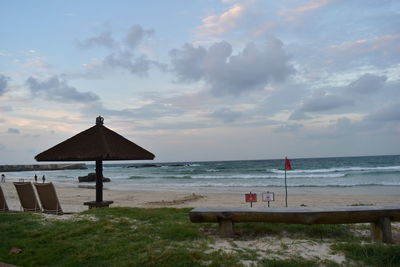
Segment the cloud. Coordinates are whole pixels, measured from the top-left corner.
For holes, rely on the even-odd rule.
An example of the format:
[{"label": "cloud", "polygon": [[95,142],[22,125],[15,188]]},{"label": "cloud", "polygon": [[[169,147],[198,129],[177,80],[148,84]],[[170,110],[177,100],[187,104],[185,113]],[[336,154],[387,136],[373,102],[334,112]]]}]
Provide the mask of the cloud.
[{"label": "cloud", "polygon": [[371,74],[364,74],[359,78],[355,81],[351,83],[348,87],[351,93],[352,92],[358,94],[367,94],[375,92],[383,88],[384,85],[388,77],[384,76],[380,76]]},{"label": "cloud", "polygon": [[196,48],[189,44],[184,45],[182,49],[175,49],[170,52],[172,67],[173,71],[181,81],[205,81],[215,95],[226,95],[231,94],[236,95],[246,91],[261,90],[268,84],[272,82],[283,82],[287,77],[295,72],[294,67],[289,63],[290,57],[283,49],[283,44],[280,40],[270,37],[260,50],[254,43],[248,43],[240,53],[236,54],[232,54],[233,48],[228,42],[224,41],[212,44],[208,49],[201,47]]},{"label": "cloud", "polygon": [[30,58],[25,61],[21,66],[24,68],[34,69],[35,70],[44,72],[48,70],[52,67],[50,64],[48,64],[46,59],[42,57],[33,57],[35,58]]},{"label": "cloud", "polygon": [[120,110],[110,109],[107,108],[99,101],[88,103],[82,107],[81,112],[87,116],[93,117],[99,114],[106,116],[117,116],[122,117],[135,118],[139,120],[154,119],[165,117],[176,116],[184,114],[184,110],[174,105],[171,105],[163,100],[159,100],[142,106],[137,108],[125,108]]},{"label": "cloud", "polygon": [[217,110],[210,114],[209,113],[209,117],[214,118],[221,120],[225,123],[229,123],[233,122],[238,119],[241,115],[241,112],[234,111],[229,108],[221,108]]},{"label": "cloud", "polygon": [[312,118],[304,112],[299,110],[295,110],[289,117],[289,120],[307,120]]},{"label": "cloud", "polygon": [[304,99],[301,104],[293,111],[289,118],[291,120],[305,120],[313,117],[310,116],[312,112],[314,118],[318,113],[341,114],[348,112],[357,113],[361,116],[379,107],[380,111],[370,115],[368,119],[384,117],[384,109],[381,109],[382,103],[385,103],[387,107],[397,103],[393,102],[400,97],[399,88],[400,80],[390,80],[384,75],[379,75],[367,73],[357,77],[346,85],[335,87],[333,86],[320,88],[307,97],[308,92],[303,92],[303,96],[298,96]]},{"label": "cloud", "polygon": [[20,134],[20,130],[15,128],[8,128],[7,133],[14,134]]},{"label": "cloud", "polygon": [[275,128],[274,132],[279,133],[295,133],[300,131],[304,126],[303,124],[295,123],[287,123],[282,125],[281,125],[276,128]]},{"label": "cloud", "polygon": [[78,47],[83,49],[87,49],[95,47],[99,47],[112,48],[116,45],[116,43],[112,37],[111,34],[111,32],[107,31],[105,31],[97,36],[89,38],[83,41],[78,43]]},{"label": "cloud", "polygon": [[167,69],[167,65],[148,59],[146,55],[142,55],[135,57],[135,55],[125,49],[124,51],[120,51],[110,54],[104,58],[103,63],[103,67],[116,67],[128,70],[133,74],[140,76],[146,76],[151,67],[154,66],[158,68],[159,70],[164,71]]},{"label": "cloud", "polygon": [[204,64],[207,54],[207,50],[203,47],[194,47],[190,44],[185,44],[181,50],[177,49],[171,50],[169,54],[171,58],[172,65],[174,66],[174,71],[178,77],[179,81],[197,81],[203,78],[205,73],[205,68]]},{"label": "cloud", "polygon": [[206,17],[202,19],[203,24],[197,27],[198,33],[196,33],[200,36],[208,36],[219,35],[224,33],[231,29],[235,26],[238,19],[244,14],[245,6],[241,4],[236,4],[231,7],[225,12],[221,14],[211,15]]},{"label": "cloud", "polygon": [[134,49],[142,42],[145,37],[148,37],[153,35],[154,34],[154,30],[146,30],[141,27],[142,26],[135,24],[137,25],[133,25],[129,30],[125,38],[125,43],[129,48]]},{"label": "cloud", "polygon": [[155,67],[162,71],[167,71],[167,65],[148,58],[147,54],[139,53],[137,48],[146,38],[151,36],[155,33],[153,29],[147,30],[139,25],[133,25],[128,31],[125,37],[122,41],[118,41],[112,38],[111,34],[108,30],[98,36],[92,37],[80,43],[80,48],[91,48],[97,46],[103,46],[111,49],[111,52],[102,59],[90,64],[83,64],[87,69],[87,73],[81,77],[99,77],[98,72],[103,72],[106,68],[108,72],[110,68],[118,68],[127,70],[135,75],[142,76],[146,76],[151,68],[151,67]]},{"label": "cloud", "polygon": [[39,81],[35,78],[31,77],[26,80],[26,84],[30,91],[33,96],[40,96],[45,98],[51,100],[59,102],[83,102],[83,103],[95,101],[100,98],[95,94],[90,92],[79,92],[75,87],[69,86],[65,80],[60,80],[57,75],[55,75],[44,81]]},{"label": "cloud", "polygon": [[0,74],[0,96],[2,96],[8,89],[8,82],[10,79],[10,78],[2,74]]},{"label": "cloud", "polygon": [[316,112],[327,111],[339,108],[340,107],[347,106],[353,104],[353,101],[338,95],[327,94],[326,92],[319,92],[304,101],[302,106],[299,111],[308,112]]},{"label": "cloud", "polygon": [[9,112],[13,111],[13,107],[11,106],[0,106],[0,111],[3,112]]},{"label": "cloud", "polygon": [[307,3],[301,6],[299,6],[293,9],[287,9],[278,11],[278,14],[283,16],[284,17],[286,21],[293,22],[306,15],[306,14],[317,10],[323,8],[335,0],[310,0],[312,1],[307,1]]},{"label": "cloud", "polygon": [[400,122],[400,103],[396,103],[379,109],[369,114],[366,118],[367,121],[389,122]]},{"label": "cloud", "polygon": [[338,65],[343,68],[343,63],[347,63],[352,62],[352,65],[356,64],[364,64],[367,62],[374,65],[381,66],[386,66],[394,64],[398,64],[399,59],[398,46],[400,39],[400,34],[388,34],[384,35],[376,36],[369,38],[356,39],[349,41],[345,41],[336,45],[332,45],[324,52],[330,56],[331,60]]},{"label": "cloud", "polygon": [[0,144],[0,151],[2,151],[6,149],[6,146],[2,144]]}]

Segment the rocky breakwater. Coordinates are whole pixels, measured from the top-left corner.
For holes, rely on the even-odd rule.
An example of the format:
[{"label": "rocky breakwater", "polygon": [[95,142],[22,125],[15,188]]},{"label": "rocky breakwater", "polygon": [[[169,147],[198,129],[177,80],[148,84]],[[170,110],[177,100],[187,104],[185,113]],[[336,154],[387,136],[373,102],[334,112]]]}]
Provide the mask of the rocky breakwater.
[{"label": "rocky breakwater", "polygon": [[0,165],[0,172],[4,172],[25,171],[35,171],[54,170],[61,170],[82,169],[87,169],[86,165],[84,164],[34,164],[30,165]]},{"label": "rocky breakwater", "polygon": [[[84,176],[82,176],[78,177],[79,182],[95,182],[96,180],[96,173],[89,173],[88,175]],[[109,182],[111,181],[110,178],[103,177],[103,182]]]}]

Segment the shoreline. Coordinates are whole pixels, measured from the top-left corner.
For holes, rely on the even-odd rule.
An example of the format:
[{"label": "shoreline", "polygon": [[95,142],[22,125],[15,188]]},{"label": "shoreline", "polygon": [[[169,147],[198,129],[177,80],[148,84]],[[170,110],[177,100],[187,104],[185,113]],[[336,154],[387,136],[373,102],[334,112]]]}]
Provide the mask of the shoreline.
[{"label": "shoreline", "polygon": [[[274,188],[268,187],[186,187],[182,188],[143,186],[130,187],[123,190],[110,186],[106,185],[103,192],[103,196],[104,200],[111,200],[115,202],[110,207],[141,207],[146,208],[169,207],[175,208],[192,207],[249,207],[251,203],[246,203],[244,194],[250,192],[257,193],[258,202],[253,203],[253,207],[267,207],[267,202],[263,202],[261,193],[268,191],[275,193],[275,201],[270,202],[270,207],[285,207],[285,187],[279,187]],[[338,206],[361,205],[400,205],[400,186],[395,187],[385,186],[362,186],[358,187],[338,188],[303,187],[299,188],[288,188],[288,207],[305,206]],[[87,209],[83,202],[95,200],[95,190],[92,188],[85,188],[69,185],[62,185],[55,183],[56,191],[58,195],[61,206],[64,212],[79,212]],[[11,210],[20,210],[19,200],[15,188],[11,182],[0,183],[3,190],[8,205]]]},{"label": "shoreline", "polygon": [[[133,192],[171,192],[194,193],[201,193],[208,194],[212,193],[221,194],[243,194],[251,192],[256,193],[268,192],[273,192],[281,194],[285,192],[285,186],[214,186],[184,186],[177,188],[173,186],[162,186],[140,185],[139,186],[133,185],[109,185],[106,183],[102,185],[104,190],[126,191]],[[312,195],[329,194],[347,195],[351,194],[358,195],[398,195],[400,200],[400,186],[364,185],[359,186],[340,186],[334,187],[330,186],[318,187],[307,186],[297,187],[288,187],[288,194],[308,194]],[[92,184],[83,184],[77,185],[82,187],[89,186],[96,186],[93,182]],[[70,187],[69,185],[65,185],[65,187]]]}]

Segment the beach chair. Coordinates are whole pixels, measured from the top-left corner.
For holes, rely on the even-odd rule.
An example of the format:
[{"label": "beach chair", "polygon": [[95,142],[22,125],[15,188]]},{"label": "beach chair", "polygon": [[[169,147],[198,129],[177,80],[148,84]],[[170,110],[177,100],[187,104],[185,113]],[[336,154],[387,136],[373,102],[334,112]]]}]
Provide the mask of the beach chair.
[{"label": "beach chair", "polygon": [[6,200],[5,199],[4,194],[0,185],[0,212],[5,212],[9,211]]},{"label": "beach chair", "polygon": [[20,201],[21,207],[24,211],[40,212],[41,210],[35,193],[32,184],[29,182],[14,182],[15,187]]},{"label": "beach chair", "polygon": [[57,193],[56,193],[54,185],[50,182],[51,183],[36,183],[34,184],[36,188],[41,204],[44,213],[62,215],[63,213],[61,206],[58,199]]}]

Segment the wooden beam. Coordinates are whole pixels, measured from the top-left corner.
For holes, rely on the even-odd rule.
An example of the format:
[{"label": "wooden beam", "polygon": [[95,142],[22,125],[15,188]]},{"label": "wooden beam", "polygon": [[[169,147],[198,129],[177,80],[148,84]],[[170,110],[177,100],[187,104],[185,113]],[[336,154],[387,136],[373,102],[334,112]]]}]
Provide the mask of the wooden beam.
[{"label": "wooden beam", "polygon": [[302,208],[231,208],[196,208],[189,212],[191,222],[218,222],[221,236],[233,236],[234,232],[233,226],[235,222],[266,222],[277,223],[300,224],[336,224],[359,223],[371,222],[371,235],[374,240],[380,240],[386,243],[393,243],[391,229],[391,221],[400,221],[400,206],[358,206],[356,207],[351,206],[347,207],[324,207]]},{"label": "wooden beam", "polygon": [[400,221],[400,206],[358,206],[356,207],[351,206],[347,207],[325,207],[303,208],[196,208],[190,211],[189,215],[192,222],[218,222],[219,218],[225,218],[229,217],[234,222],[274,222],[300,224],[321,224],[362,223],[375,222],[383,217],[387,217],[394,221]]}]

